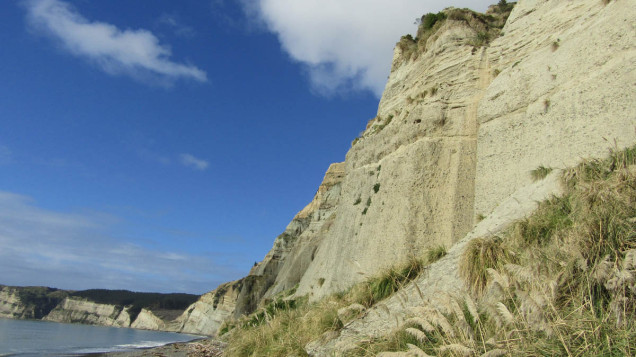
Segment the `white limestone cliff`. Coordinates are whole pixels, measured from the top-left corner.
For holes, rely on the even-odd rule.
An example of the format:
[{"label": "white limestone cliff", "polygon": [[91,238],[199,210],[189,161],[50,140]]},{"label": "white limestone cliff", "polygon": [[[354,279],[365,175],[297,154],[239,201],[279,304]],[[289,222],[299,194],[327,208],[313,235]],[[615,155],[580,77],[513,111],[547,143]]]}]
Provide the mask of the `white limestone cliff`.
[{"label": "white limestone cliff", "polygon": [[42,320],[49,321],[72,323],[77,323],[121,327],[129,327],[131,323],[130,316],[125,308],[118,306],[105,304],[101,304],[90,301],[84,299],[67,297],[47,315]]},{"label": "white limestone cliff", "polygon": [[132,328],[138,329],[155,330],[168,330],[166,323],[162,319],[158,317],[151,311],[143,307],[137,316],[130,326]]},{"label": "white limestone cliff", "polygon": [[[430,246],[445,245],[450,254],[432,267],[428,275],[417,282],[428,297],[464,289],[456,274],[456,261],[467,241],[486,232],[496,232],[532,211],[537,201],[560,190],[553,175],[539,183],[532,183],[530,171],[542,165],[558,169],[572,166],[584,158],[605,156],[609,147],[622,148],[636,143],[636,28],[634,24],[636,9],[631,1],[567,0],[519,0],[502,30],[492,27],[484,16],[448,8],[448,18],[413,55],[414,46],[407,41],[396,47],[392,70],[376,115],[347,154],[345,162],[337,165],[336,184],[320,186],[319,193],[274,242],[274,247],[247,277],[236,282],[223,310],[211,309],[209,303],[196,303],[187,313],[197,321],[194,325],[184,322],[184,330],[195,325],[198,333],[214,333],[225,316],[233,318],[251,311],[278,292],[297,286],[296,295],[316,299],[345,289],[412,255],[422,255]],[[340,336],[314,353],[318,356],[348,345],[353,338],[374,337],[386,330],[386,317],[377,311],[341,330]],[[404,314],[403,299],[394,297],[386,303],[395,315]],[[477,41],[485,31],[491,35],[491,43]],[[476,216],[487,218],[476,225]],[[413,287],[402,293],[414,295]]]}]

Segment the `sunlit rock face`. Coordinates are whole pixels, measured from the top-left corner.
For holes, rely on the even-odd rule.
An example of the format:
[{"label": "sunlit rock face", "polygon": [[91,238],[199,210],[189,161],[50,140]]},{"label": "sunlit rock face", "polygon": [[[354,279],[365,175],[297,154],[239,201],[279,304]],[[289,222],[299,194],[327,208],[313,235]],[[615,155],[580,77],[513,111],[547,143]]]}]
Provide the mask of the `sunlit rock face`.
[{"label": "sunlit rock face", "polygon": [[102,304],[97,303],[83,299],[67,297],[47,315],[42,320],[69,323],[78,323],[98,325],[122,327],[129,327],[131,323],[130,317],[127,311],[124,307],[114,305]]},{"label": "sunlit rock face", "polygon": [[519,188],[531,182],[530,171],[542,166],[556,168],[570,167],[585,158],[606,157],[610,148],[625,148],[636,141],[636,90],[636,35],[633,22],[636,11],[633,3],[613,1],[606,5],[601,1],[521,1],[517,4],[504,29],[505,35],[494,41],[486,52],[491,73],[499,73],[488,87],[478,109],[478,149],[475,189],[475,210],[477,214],[487,215],[503,200]]},{"label": "sunlit rock face", "polygon": [[[489,24],[485,17],[447,8],[448,19],[415,49],[405,38],[396,46],[390,75],[375,118],[371,119],[362,134],[354,141],[344,163],[332,165],[312,202],[294,218],[266,256],[245,278],[233,283],[231,293],[213,295],[226,297],[222,310],[202,301],[188,313],[199,321],[209,320],[215,323],[199,322],[195,330],[213,334],[223,317],[232,318],[249,312],[278,293],[295,287],[296,296],[307,295],[314,300],[347,288],[410,256],[420,256],[430,247],[443,245],[451,249],[473,229],[478,218],[496,213],[479,230],[501,228],[532,210],[534,200],[558,191],[559,184],[554,180],[537,189],[529,172],[540,166],[559,168],[570,167],[584,158],[605,156],[609,147],[623,148],[636,142],[636,73],[636,32],[633,25],[636,9],[630,2],[519,0],[501,30],[496,24],[496,7],[490,7],[495,21]],[[460,287],[449,259],[436,279],[451,290]],[[524,209],[514,211],[515,203]]]}]

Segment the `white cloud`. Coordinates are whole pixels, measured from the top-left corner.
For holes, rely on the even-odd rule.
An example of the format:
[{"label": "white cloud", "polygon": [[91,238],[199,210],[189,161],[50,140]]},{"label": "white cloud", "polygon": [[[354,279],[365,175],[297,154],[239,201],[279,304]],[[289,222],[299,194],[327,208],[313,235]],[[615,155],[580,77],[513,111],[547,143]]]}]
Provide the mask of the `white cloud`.
[{"label": "white cloud", "polygon": [[187,154],[181,154],[180,157],[180,161],[184,166],[189,167],[202,171],[207,169],[209,165],[209,162],[195,157],[193,155],[189,154],[185,153]]},{"label": "white cloud", "polygon": [[33,0],[26,2],[29,23],[33,28],[58,40],[64,48],[76,56],[88,59],[99,66],[104,71],[111,74],[126,74],[136,79],[174,80],[178,78],[191,79],[203,82],[207,80],[206,73],[195,66],[182,64],[170,60],[171,52],[170,48],[159,43],[157,37],[147,30],[121,30],[110,24],[88,20],[74,10],[69,4],[59,0]]},{"label": "white cloud", "polygon": [[243,1],[246,13],[255,15],[266,24],[267,28],[278,36],[283,50],[295,60],[306,65],[313,88],[324,95],[344,90],[370,90],[378,96],[382,93],[390,67],[393,47],[403,34],[416,32],[415,19],[428,12],[436,12],[448,6],[467,7],[483,12],[495,0],[446,0],[442,1],[424,0],[365,0],[259,0],[255,2]]},{"label": "white cloud", "polygon": [[228,263],[218,261],[209,256],[191,254],[183,251],[163,250],[128,241],[117,240],[109,231],[120,219],[106,214],[91,214],[61,213],[39,207],[31,198],[13,193],[0,191],[0,268],[0,284],[13,285],[43,285],[69,289],[101,288],[167,292],[174,291],[201,293],[212,289],[219,283],[235,279],[240,273]]}]

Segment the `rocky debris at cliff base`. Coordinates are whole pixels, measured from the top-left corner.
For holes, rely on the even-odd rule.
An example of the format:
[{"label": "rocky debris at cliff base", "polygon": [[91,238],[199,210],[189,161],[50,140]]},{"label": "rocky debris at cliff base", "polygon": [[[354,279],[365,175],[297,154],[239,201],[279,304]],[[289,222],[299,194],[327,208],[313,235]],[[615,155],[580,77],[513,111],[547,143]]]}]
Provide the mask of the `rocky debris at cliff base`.
[{"label": "rocky debris at cliff base", "polygon": [[217,341],[210,341],[204,344],[202,343],[193,343],[188,345],[188,356],[198,357],[219,356],[223,356],[223,351],[226,345],[227,344]]}]

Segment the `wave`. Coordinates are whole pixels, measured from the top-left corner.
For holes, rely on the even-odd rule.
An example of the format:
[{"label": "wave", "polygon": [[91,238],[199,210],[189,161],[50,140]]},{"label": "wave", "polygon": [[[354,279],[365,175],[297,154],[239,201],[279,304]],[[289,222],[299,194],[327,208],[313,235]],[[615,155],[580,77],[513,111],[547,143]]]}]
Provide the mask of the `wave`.
[{"label": "wave", "polygon": [[127,344],[123,344],[105,348],[87,348],[75,351],[77,353],[87,353],[85,354],[94,353],[100,353],[123,352],[139,349],[146,349],[159,347],[164,346],[168,344],[175,343],[175,341],[142,341],[137,343]]},{"label": "wave", "polygon": [[176,342],[174,341],[142,341],[137,343],[131,344],[126,344],[115,346],[118,347],[132,349],[153,348],[163,346],[172,343]]}]

